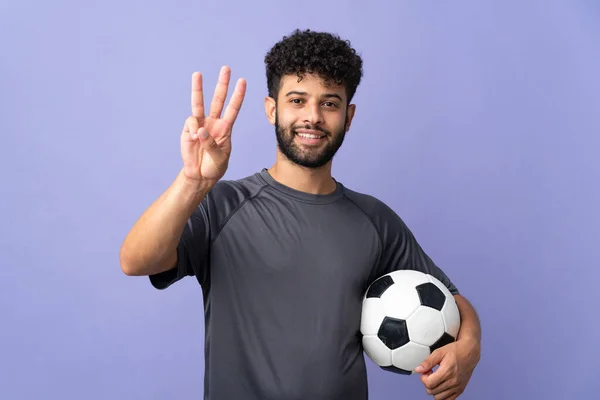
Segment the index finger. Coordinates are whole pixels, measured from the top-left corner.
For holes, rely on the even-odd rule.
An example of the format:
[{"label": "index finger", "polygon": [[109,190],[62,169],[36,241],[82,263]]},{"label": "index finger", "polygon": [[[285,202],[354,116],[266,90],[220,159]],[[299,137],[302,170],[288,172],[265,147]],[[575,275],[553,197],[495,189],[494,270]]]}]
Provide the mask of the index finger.
[{"label": "index finger", "polygon": [[192,76],[191,106],[192,112],[192,116],[202,118],[204,117],[204,110],[203,87],[202,74],[199,72],[195,72]]},{"label": "index finger", "polygon": [[223,118],[228,124],[233,125],[238,115],[245,96],[246,88],[246,82],[244,78],[240,78],[237,83],[235,87],[234,92],[226,109],[224,113]]}]

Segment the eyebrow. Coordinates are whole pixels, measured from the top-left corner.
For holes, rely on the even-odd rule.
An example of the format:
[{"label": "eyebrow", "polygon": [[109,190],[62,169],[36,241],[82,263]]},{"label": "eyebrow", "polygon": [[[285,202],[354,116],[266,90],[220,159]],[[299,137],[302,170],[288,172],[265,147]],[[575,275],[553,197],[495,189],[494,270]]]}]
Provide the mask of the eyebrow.
[{"label": "eyebrow", "polygon": [[[296,91],[291,91],[287,93],[286,92],[286,97],[288,97],[291,95],[296,95],[305,96],[309,93],[306,92]],[[337,94],[333,93],[327,93],[323,95],[323,97],[328,98],[336,98],[342,101],[342,97]]]}]

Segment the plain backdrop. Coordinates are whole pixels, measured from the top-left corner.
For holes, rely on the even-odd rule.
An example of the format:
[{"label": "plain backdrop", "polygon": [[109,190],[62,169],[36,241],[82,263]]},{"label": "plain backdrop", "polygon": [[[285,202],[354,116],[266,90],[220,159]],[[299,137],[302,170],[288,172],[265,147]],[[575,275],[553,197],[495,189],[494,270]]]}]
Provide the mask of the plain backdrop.
[{"label": "plain backdrop", "polygon": [[[203,336],[202,292],[192,277],[163,292],[152,289],[146,278],[128,278],[120,272],[118,252],[125,235],[144,209],[172,182],[181,165],[178,134],[190,110],[190,78],[193,71],[203,71],[209,100],[221,65],[232,67],[232,81],[242,76],[249,82],[246,99],[234,130],[231,166],[225,178],[238,179],[274,163],[275,133],[264,116],[263,101],[266,91],[263,56],[274,43],[296,28],[331,31],[349,40],[364,58],[365,77],[356,95],[357,112],[354,124],[334,164],[334,176],[350,188],[375,195],[393,207],[409,225],[424,248],[474,304],[483,323],[483,351],[481,361],[462,399],[585,399],[598,395],[598,321],[600,166],[600,3],[594,0],[410,1],[163,1],[0,1],[0,279],[0,398],[8,400],[53,399],[200,399],[203,389]],[[381,371],[368,360],[371,399],[429,399],[417,377],[403,377]]]}]

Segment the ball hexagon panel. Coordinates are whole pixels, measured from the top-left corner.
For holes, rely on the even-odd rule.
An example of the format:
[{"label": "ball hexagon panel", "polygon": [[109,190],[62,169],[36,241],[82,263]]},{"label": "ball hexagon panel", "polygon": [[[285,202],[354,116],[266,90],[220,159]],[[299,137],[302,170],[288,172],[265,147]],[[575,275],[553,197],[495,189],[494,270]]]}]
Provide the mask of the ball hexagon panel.
[{"label": "ball hexagon panel", "polygon": [[412,341],[401,347],[392,351],[392,364],[399,369],[412,372],[425,359],[430,355],[430,348],[413,342]]},{"label": "ball hexagon panel", "polygon": [[407,319],[421,304],[418,294],[414,287],[410,283],[402,282],[394,284],[382,294],[381,299],[382,304],[385,315],[393,318],[402,319]]},{"label": "ball hexagon panel", "polygon": [[446,303],[442,309],[441,313],[444,323],[445,329],[444,331],[456,339],[460,328],[460,313],[456,303],[452,298],[452,301],[446,301]]},{"label": "ball hexagon panel", "polygon": [[406,323],[408,330],[410,341],[426,346],[430,346],[440,339],[445,332],[444,321],[440,312],[432,308],[425,306],[420,306],[408,319]]},{"label": "ball hexagon panel", "polygon": [[367,335],[362,337],[362,342],[364,349],[366,355],[379,366],[392,366],[392,354],[390,350],[377,336],[373,335]]},{"label": "ball hexagon panel", "polygon": [[412,270],[395,270],[386,275],[389,276],[393,279],[394,283],[403,283],[414,288],[423,283],[429,282],[429,278],[427,274],[421,273],[423,272]]},{"label": "ball hexagon panel", "polygon": [[360,330],[363,335],[376,335],[385,316],[383,306],[381,303],[381,299],[377,297],[370,297],[363,300],[361,321]]}]

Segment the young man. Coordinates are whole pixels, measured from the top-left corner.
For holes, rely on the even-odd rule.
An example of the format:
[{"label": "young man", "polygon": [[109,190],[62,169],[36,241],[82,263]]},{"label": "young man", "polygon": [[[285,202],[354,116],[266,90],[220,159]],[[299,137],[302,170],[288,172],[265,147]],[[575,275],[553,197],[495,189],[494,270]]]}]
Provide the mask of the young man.
[{"label": "young man", "polygon": [[434,352],[422,366],[421,377],[428,393],[436,399],[454,399],[464,390],[479,359],[480,326],[474,310],[449,279],[424,252],[398,215],[378,199],[350,190],[331,176],[331,162],[349,129],[356,109],[351,101],[362,76],[362,60],[346,41],[327,33],[297,31],[276,44],[265,57],[268,87],[265,109],[268,120],[275,126],[278,149],[275,165],[238,181],[223,181],[231,151],[231,132],[245,95],[246,81],[240,78],[228,106],[222,114],[231,72],[223,66],[208,115],[205,111],[201,74],[195,73],[192,80],[192,115],[186,120],[181,136],[183,167],[171,186],[144,212],[125,239],[120,254],[123,273],[133,276],[148,276],[153,286],[161,290],[187,276],[195,276],[203,291],[205,310],[205,399],[257,399],[363,400],[368,398],[366,367],[359,332],[362,298],[368,285],[376,278],[395,269],[415,269],[435,275],[455,294],[463,324],[457,341]]}]

